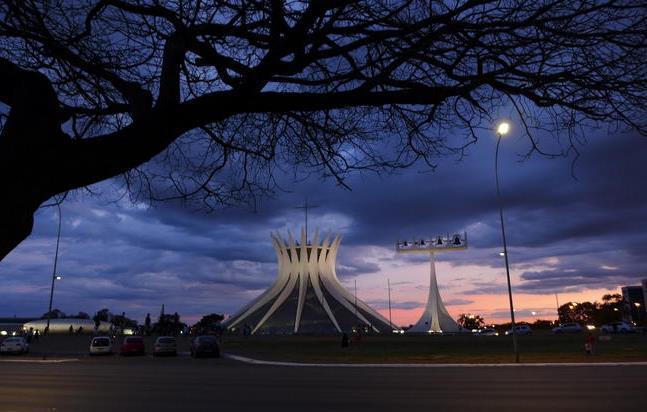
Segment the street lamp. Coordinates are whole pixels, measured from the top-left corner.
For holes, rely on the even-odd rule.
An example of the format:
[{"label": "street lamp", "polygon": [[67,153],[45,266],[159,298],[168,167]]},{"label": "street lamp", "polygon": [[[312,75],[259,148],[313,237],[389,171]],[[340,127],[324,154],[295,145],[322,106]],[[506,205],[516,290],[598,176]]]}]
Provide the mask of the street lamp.
[{"label": "street lamp", "polygon": [[[56,274],[60,240],[61,230],[61,211],[60,202],[57,203],[58,213],[58,224],[57,237],[53,269],[52,276],[50,293],[49,306],[47,314],[47,321],[45,330],[49,335],[52,306],[54,289],[56,280],[60,280],[63,278],[61,276]],[[43,353],[43,360],[47,355],[46,349]]]},{"label": "street lamp", "polygon": [[510,124],[506,122],[501,122],[497,128],[497,141],[495,159],[495,167],[496,191],[498,204],[503,244],[503,255],[505,262],[509,300],[510,311],[514,353],[515,355],[515,362],[519,363],[519,355],[517,341],[517,337],[515,329],[515,324],[514,309],[512,295],[507,246],[503,214],[503,205],[500,193],[500,187],[498,169],[498,164],[499,150],[502,137],[510,131]]}]

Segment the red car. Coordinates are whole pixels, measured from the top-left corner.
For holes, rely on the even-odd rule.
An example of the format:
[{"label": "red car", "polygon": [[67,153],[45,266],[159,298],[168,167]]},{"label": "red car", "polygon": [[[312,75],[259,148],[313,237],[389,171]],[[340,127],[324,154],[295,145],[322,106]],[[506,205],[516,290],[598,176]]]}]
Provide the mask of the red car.
[{"label": "red car", "polygon": [[144,341],[143,337],[139,336],[131,336],[129,337],[125,337],[121,346],[120,351],[121,355],[145,355],[145,348]]}]

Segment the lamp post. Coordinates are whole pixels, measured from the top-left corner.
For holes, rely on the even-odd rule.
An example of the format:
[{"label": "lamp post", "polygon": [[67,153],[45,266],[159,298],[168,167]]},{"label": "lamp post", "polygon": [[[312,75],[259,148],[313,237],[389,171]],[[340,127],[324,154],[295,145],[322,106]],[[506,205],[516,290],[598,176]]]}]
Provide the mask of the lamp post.
[{"label": "lamp post", "polygon": [[498,164],[499,150],[502,137],[508,133],[510,129],[509,123],[505,122],[501,122],[497,128],[497,141],[495,159],[495,168],[496,190],[503,243],[503,256],[505,260],[508,292],[511,321],[511,326],[513,342],[513,346],[515,357],[515,362],[519,363],[519,356],[517,340],[517,336],[515,328],[515,323],[514,308],[512,296],[507,245],[503,213],[503,204],[500,193],[500,188],[498,168]]},{"label": "lamp post", "polygon": [[[57,265],[59,249],[61,230],[61,210],[60,203],[57,203],[58,213],[58,225],[56,245],[55,253],[53,270],[52,274],[49,304],[47,315],[47,321],[45,330],[49,335],[52,306],[54,290],[55,286],[55,282],[63,278],[55,273],[57,273]],[[43,354],[43,359],[45,359],[47,354],[45,350]]]},{"label": "lamp post", "polygon": [[391,301],[391,295],[390,280],[391,279],[387,278],[388,299],[389,321],[391,328],[392,326],[392,320]]}]

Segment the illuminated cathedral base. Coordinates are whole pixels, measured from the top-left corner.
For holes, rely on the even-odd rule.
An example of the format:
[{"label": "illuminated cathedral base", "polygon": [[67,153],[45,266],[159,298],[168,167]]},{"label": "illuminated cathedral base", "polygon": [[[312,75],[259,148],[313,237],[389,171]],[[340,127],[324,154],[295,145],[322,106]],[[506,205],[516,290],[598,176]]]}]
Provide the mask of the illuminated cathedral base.
[{"label": "illuminated cathedral base", "polygon": [[317,229],[311,243],[307,243],[306,232],[302,229],[300,242],[295,241],[288,231],[288,240],[283,240],[278,234],[270,236],[278,259],[278,276],[274,284],[262,294],[225,322],[226,327],[231,331],[247,331],[253,334],[320,334],[350,332],[358,329],[375,333],[391,333],[397,329],[385,318],[344,288],[339,281],[335,270],[336,258],[342,236],[338,235],[332,239],[329,235],[320,242]]}]

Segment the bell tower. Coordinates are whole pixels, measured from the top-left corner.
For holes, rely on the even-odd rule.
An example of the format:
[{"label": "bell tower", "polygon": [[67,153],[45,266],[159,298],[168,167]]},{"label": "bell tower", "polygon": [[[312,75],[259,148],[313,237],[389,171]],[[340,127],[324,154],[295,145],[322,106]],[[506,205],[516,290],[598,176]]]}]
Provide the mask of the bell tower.
[{"label": "bell tower", "polygon": [[414,326],[406,331],[409,333],[432,333],[455,332],[460,331],[460,327],[447,311],[440,295],[437,282],[435,264],[435,253],[441,252],[465,250],[467,247],[467,233],[451,235],[437,236],[433,238],[422,239],[410,241],[398,241],[396,244],[396,253],[422,253],[429,254],[430,266],[430,278],[428,298],[423,314]]}]

